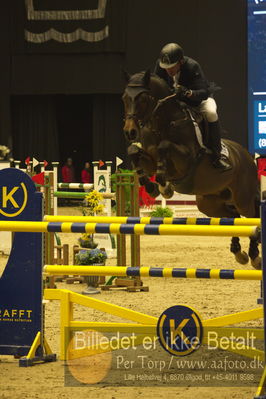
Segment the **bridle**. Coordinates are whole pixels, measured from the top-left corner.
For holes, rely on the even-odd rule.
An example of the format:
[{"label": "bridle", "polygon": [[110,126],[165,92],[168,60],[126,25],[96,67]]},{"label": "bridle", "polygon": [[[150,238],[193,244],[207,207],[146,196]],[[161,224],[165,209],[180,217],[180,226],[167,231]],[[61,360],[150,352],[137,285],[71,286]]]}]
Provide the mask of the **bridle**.
[{"label": "bridle", "polygon": [[131,101],[131,110],[125,114],[125,120],[129,120],[132,119],[137,125],[141,130],[145,125],[146,125],[150,118],[151,114],[146,117],[143,119],[140,118],[135,111],[135,106],[134,108],[135,101],[137,97],[144,93],[146,93],[150,103],[155,104],[156,100],[151,94],[150,89],[143,86],[139,84],[135,84],[131,83],[126,88],[125,92],[130,99]]},{"label": "bridle", "polygon": [[[162,136],[156,125],[153,115],[163,102],[175,97],[175,95],[170,95],[161,99],[157,99],[151,94],[151,90],[140,83],[131,83],[126,86],[125,93],[130,99],[130,109],[126,112],[124,121],[133,120],[138,129],[140,130],[146,127],[155,134],[160,137]],[[149,111],[151,112],[146,112],[144,118],[140,118],[135,109],[136,99],[139,96],[144,93],[148,94],[147,95],[147,103],[149,103]],[[193,119],[191,114],[186,107],[181,106],[181,110],[183,115],[180,119],[173,120],[170,124],[174,127],[178,127],[184,125],[193,123]]]},{"label": "bridle", "polygon": [[[182,106],[181,105],[180,110],[184,116],[183,118],[178,119],[171,122],[171,125],[177,127],[175,126],[180,126],[184,124],[189,123],[194,120],[193,119],[192,116],[190,112],[186,106]],[[157,104],[154,109],[152,114],[156,114],[156,112],[164,102],[171,100],[176,98],[176,94],[172,94],[168,96],[158,100]]]}]

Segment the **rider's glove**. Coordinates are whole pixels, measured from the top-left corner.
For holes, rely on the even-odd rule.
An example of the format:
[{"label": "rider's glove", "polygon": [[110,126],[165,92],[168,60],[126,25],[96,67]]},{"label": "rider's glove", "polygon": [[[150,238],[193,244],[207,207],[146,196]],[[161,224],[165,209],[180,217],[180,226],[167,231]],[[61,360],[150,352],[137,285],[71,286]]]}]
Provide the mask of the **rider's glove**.
[{"label": "rider's glove", "polygon": [[190,96],[194,93],[191,92],[193,91],[181,85],[179,85],[175,90],[176,96],[177,96],[179,100],[183,100],[187,98],[192,97]]}]

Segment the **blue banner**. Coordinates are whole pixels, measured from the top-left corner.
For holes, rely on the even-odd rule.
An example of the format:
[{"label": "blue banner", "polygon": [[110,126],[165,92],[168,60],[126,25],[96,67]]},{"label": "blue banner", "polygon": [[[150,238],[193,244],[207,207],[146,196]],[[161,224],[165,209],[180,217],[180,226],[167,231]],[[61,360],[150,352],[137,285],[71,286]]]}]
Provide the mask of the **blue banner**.
[{"label": "blue banner", "polygon": [[[3,273],[0,279],[0,355],[13,355],[18,357],[27,355],[38,332],[43,332],[42,281],[42,237],[41,233],[14,233],[12,246],[10,255]],[[0,221],[42,221],[42,194],[36,191],[35,185],[29,176],[18,169],[14,168],[0,170]]]},{"label": "blue banner", "polygon": [[248,4],[248,104],[249,136],[249,151],[252,153],[256,152],[262,155],[266,153],[266,0],[247,0]]}]

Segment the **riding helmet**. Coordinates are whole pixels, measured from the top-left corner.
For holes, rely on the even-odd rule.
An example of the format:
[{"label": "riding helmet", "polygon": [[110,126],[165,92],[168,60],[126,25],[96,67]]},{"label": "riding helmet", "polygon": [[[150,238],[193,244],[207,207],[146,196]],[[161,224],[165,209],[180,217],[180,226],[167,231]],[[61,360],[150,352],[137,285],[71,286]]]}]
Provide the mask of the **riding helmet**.
[{"label": "riding helmet", "polygon": [[160,55],[160,59],[159,63],[160,67],[166,69],[170,68],[174,66],[180,61],[182,60],[184,53],[183,55],[183,50],[178,44],[174,43],[167,43],[162,49]]}]

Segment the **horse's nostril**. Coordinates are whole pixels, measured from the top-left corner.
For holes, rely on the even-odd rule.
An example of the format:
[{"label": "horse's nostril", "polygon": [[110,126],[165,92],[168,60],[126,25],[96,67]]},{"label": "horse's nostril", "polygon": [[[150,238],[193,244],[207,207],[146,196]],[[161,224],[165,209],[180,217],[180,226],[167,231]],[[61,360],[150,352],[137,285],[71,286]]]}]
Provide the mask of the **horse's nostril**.
[{"label": "horse's nostril", "polygon": [[134,129],[132,129],[129,133],[131,139],[135,139],[137,136],[137,131]]},{"label": "horse's nostril", "polygon": [[128,140],[135,140],[137,136],[137,131],[134,129],[130,129],[132,130],[125,131],[126,137],[127,135]]}]

